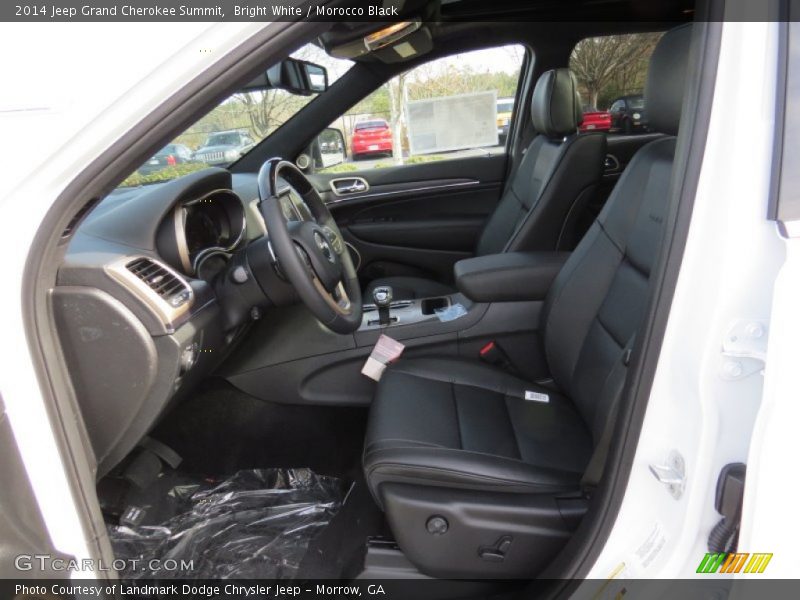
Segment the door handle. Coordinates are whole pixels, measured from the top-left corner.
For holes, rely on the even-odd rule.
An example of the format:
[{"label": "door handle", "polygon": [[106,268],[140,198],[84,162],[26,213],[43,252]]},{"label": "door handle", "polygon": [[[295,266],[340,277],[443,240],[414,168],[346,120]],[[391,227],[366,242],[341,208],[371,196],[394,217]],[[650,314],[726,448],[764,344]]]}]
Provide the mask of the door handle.
[{"label": "door handle", "polygon": [[368,191],[369,185],[365,179],[358,177],[350,177],[348,178],[339,178],[330,180],[330,186],[332,191],[337,195],[346,195]]}]

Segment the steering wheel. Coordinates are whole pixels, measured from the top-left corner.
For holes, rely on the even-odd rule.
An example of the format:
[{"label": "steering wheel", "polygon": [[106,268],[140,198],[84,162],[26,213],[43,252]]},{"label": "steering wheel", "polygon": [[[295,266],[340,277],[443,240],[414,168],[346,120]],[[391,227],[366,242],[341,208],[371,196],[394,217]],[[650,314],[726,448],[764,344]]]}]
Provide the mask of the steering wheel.
[{"label": "steering wheel", "polygon": [[[362,324],[362,303],[361,292],[355,269],[339,228],[321,197],[309,180],[293,163],[274,157],[263,164],[258,175],[258,187],[260,199],[260,209],[266,225],[272,251],[282,272],[294,287],[301,299],[315,316],[327,327],[337,333],[351,333]],[[291,203],[292,190],[302,198],[311,214],[289,221],[284,213],[283,203]],[[279,178],[288,184],[279,190]]]}]

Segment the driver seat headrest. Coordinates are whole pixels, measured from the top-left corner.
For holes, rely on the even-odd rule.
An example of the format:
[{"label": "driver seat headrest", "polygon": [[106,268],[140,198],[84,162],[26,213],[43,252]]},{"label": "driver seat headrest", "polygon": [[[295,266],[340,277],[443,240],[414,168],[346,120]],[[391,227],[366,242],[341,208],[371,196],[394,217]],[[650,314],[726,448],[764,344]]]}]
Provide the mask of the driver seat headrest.
[{"label": "driver seat headrest", "polygon": [[549,138],[561,138],[575,133],[578,127],[582,122],[582,111],[577,90],[577,82],[572,72],[567,68],[559,68],[544,72],[538,79],[533,93],[531,109],[532,120],[535,130]]}]

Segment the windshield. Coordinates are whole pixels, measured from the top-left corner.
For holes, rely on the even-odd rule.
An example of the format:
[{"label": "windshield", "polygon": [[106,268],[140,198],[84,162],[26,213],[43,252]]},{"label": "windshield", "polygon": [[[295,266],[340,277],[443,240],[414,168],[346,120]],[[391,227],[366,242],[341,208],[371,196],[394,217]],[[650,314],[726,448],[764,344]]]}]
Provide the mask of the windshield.
[{"label": "windshield", "polygon": [[388,123],[385,121],[367,121],[355,125],[355,130],[363,130],[381,128],[388,128]]},{"label": "windshield", "polygon": [[232,133],[225,133],[221,134],[216,134],[209,137],[203,145],[204,147],[222,145],[236,145],[240,143],[240,135]]},{"label": "windshield", "polygon": [[499,101],[497,104],[497,113],[512,112],[513,110],[513,106],[514,102],[513,101]]},{"label": "windshield", "polygon": [[[176,146],[187,148],[179,155],[175,155],[165,162],[151,158],[121,183],[119,187],[129,187],[169,180],[211,166],[226,167],[251,150],[254,145],[267,137],[313,100],[316,96],[301,96],[277,89],[236,93],[226,99],[169,143],[157,156],[171,155]],[[327,67],[329,86],[347,72],[354,65],[351,61],[333,58],[316,45],[308,44],[292,54],[294,58],[310,61]]]},{"label": "windshield", "polygon": [[631,109],[644,109],[644,100],[643,96],[636,96],[628,99],[628,104]]}]

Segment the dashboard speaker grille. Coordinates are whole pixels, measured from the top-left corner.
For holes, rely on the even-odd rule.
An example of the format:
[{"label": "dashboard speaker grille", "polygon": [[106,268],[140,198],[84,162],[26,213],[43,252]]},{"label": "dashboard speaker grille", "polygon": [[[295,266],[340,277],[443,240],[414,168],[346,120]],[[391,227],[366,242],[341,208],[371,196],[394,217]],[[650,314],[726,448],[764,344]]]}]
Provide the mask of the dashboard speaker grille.
[{"label": "dashboard speaker grille", "polygon": [[134,275],[143,281],[148,287],[174,307],[178,307],[189,301],[193,295],[190,285],[159,263],[149,258],[138,258],[126,264],[126,268]]}]

